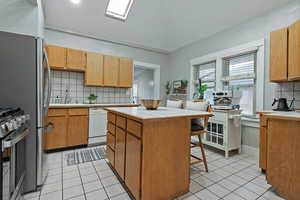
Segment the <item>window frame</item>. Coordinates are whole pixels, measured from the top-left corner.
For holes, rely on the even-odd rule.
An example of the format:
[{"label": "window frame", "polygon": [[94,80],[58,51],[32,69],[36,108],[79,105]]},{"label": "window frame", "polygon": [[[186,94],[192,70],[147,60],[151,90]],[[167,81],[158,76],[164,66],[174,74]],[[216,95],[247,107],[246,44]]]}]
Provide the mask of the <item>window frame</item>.
[{"label": "window frame", "polygon": [[[253,106],[255,109],[253,116],[244,116],[249,120],[254,117],[256,111],[264,110],[264,86],[264,74],[264,70],[265,60],[264,62],[265,40],[260,38],[260,40],[254,41],[241,45],[231,48],[223,50],[203,56],[195,58],[190,61],[190,86],[194,85],[193,84],[193,72],[194,66],[211,61],[216,60],[216,90],[223,90],[224,81],[222,81],[223,75],[223,60],[226,58],[249,53],[257,50],[256,61],[256,80],[254,102]],[[194,87],[190,87],[190,94],[189,99],[193,99]]]},{"label": "window frame", "polygon": [[109,0],[106,7],[105,12],[105,16],[115,19],[125,22],[126,21],[131,10],[134,3],[134,0],[128,0],[128,2],[125,13],[122,15],[118,15],[120,14],[109,11],[108,10],[109,5],[111,0]]},{"label": "window frame", "polygon": [[[221,81],[222,81],[223,86],[223,90],[226,84],[226,86],[230,87],[230,81],[239,80],[253,79],[253,84],[245,86],[239,86],[242,87],[253,86],[253,97],[252,114],[243,114],[243,116],[247,117],[251,117],[255,115],[256,109],[257,99],[256,101],[257,80],[256,82],[257,68],[257,51],[259,50],[255,50],[242,54],[240,54],[224,58],[223,59],[222,72],[223,72]],[[229,67],[226,63],[226,60],[228,60],[232,58],[235,58],[246,55],[250,55],[248,54],[253,54],[254,56],[254,74],[249,75],[231,76],[224,73],[226,73],[226,69],[224,68]],[[228,68],[228,74],[230,70]]]}]

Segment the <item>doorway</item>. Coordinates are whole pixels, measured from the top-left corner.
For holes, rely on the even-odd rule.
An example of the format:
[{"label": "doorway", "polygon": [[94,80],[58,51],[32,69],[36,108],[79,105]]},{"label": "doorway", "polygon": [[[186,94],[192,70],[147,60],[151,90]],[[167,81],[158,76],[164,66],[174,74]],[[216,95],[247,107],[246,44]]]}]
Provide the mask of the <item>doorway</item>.
[{"label": "doorway", "polygon": [[135,62],[134,65],[134,78],[132,91],[132,95],[134,102],[139,103],[141,103],[141,99],[147,99],[151,98],[151,99],[155,98],[159,98],[160,82],[160,66],[146,63],[139,62]]}]

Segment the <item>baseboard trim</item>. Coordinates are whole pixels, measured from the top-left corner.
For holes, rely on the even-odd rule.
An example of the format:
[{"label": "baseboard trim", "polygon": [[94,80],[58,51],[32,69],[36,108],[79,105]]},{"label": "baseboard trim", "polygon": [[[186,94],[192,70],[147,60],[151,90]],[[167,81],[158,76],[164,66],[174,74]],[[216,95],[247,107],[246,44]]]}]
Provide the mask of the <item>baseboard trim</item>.
[{"label": "baseboard trim", "polygon": [[252,156],[255,156],[255,158],[259,158],[259,149],[257,148],[246,145],[242,145],[242,152],[248,154]]}]

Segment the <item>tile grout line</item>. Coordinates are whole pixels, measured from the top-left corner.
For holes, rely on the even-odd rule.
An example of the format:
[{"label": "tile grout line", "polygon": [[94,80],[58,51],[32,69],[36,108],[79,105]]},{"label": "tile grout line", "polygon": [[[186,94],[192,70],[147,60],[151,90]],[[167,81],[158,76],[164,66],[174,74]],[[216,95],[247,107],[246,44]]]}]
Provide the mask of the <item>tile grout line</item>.
[{"label": "tile grout line", "polygon": [[98,178],[103,187],[103,189],[105,193],[108,198],[108,200],[110,200],[110,198],[107,191],[106,190],[106,189],[102,182],[101,178],[100,178],[98,173],[97,172],[96,168],[94,164],[94,162],[92,162],[92,165],[96,172]]},{"label": "tile grout line", "polygon": [[87,199],[85,191],[84,186],[82,179],[81,173],[79,168],[79,164],[77,164],[77,169],[79,172],[79,176],[81,181],[81,185],[83,189],[83,190],[84,195],[83,193],[85,200]]}]

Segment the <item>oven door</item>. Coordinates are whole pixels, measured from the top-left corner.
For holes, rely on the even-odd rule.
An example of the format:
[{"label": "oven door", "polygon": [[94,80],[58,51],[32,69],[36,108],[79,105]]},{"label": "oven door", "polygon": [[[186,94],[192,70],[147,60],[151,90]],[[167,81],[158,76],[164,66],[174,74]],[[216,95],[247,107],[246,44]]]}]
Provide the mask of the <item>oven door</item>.
[{"label": "oven door", "polygon": [[2,175],[1,185],[2,185],[1,194],[0,200],[14,200],[19,198],[22,192],[25,173],[25,138],[28,134],[28,129],[22,131],[17,131],[6,138],[2,141],[1,155]]}]

